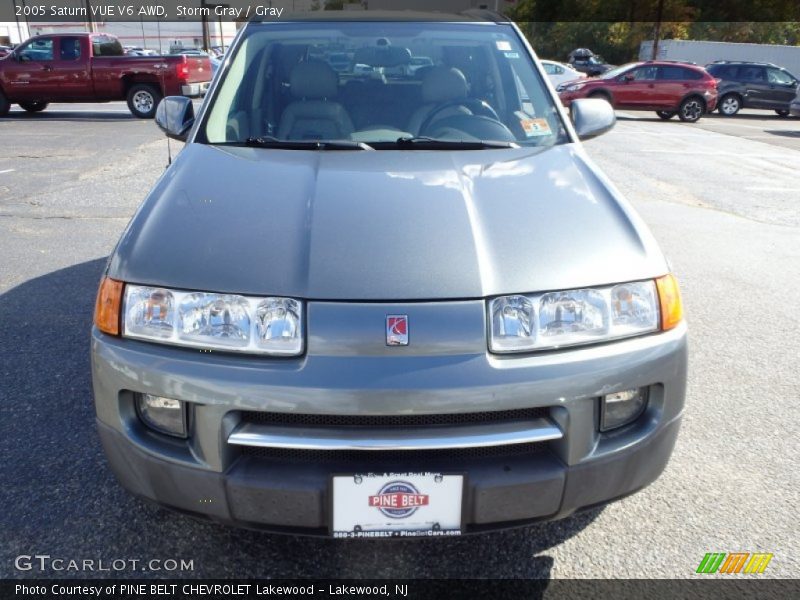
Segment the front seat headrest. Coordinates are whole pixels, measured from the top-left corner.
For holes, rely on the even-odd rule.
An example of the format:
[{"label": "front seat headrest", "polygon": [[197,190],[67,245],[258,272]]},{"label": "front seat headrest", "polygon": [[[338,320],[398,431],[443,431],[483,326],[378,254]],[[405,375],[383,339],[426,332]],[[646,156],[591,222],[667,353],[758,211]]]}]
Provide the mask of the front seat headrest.
[{"label": "front seat headrest", "polygon": [[338,91],[338,75],[326,62],[314,60],[299,63],[292,70],[290,76],[290,89],[293,97],[300,99],[319,99],[335,97]]},{"label": "front seat headrest", "polygon": [[443,102],[465,98],[468,93],[468,86],[466,78],[461,70],[452,67],[436,66],[429,69],[424,75],[422,81],[422,94],[423,102],[428,103],[436,103]]}]

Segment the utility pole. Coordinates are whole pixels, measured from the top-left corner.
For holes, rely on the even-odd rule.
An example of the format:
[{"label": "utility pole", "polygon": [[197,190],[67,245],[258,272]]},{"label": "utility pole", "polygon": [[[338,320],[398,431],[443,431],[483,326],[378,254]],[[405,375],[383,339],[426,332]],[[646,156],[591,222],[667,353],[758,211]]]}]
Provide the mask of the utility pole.
[{"label": "utility pole", "polygon": [[[206,11],[204,9],[201,13],[201,19],[203,42],[203,49],[208,50],[210,46],[208,19],[206,15]],[[201,8],[207,8],[206,0],[201,0]]]},{"label": "utility pole", "polygon": [[90,0],[85,0],[86,9],[87,17],[87,23],[88,30],[91,34],[96,31],[92,15],[92,9],[91,5]]},{"label": "utility pole", "polygon": [[21,27],[17,13],[17,7],[16,0],[13,0],[14,12],[15,20],[17,28],[18,36],[18,43],[20,44],[24,41]]},{"label": "utility pole", "polygon": [[652,48],[652,53],[651,60],[657,60],[658,56],[658,47],[661,34],[661,29],[663,14],[664,0],[658,0],[656,20],[654,31],[654,36]]}]

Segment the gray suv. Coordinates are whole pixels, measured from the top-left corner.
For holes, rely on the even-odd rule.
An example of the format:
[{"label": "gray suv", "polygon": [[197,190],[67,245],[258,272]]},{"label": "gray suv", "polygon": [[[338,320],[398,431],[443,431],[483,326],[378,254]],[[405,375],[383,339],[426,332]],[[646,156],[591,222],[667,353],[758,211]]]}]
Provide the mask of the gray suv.
[{"label": "gray suv", "polygon": [[798,89],[798,79],[785,69],[769,63],[719,61],[706,66],[706,71],[719,80],[718,87],[719,100],[717,106],[720,113],[725,116],[733,116],[742,108],[748,108],[774,110],[779,116],[784,117],[790,115],[790,104],[793,100]]},{"label": "gray suv", "polygon": [[[683,413],[687,366],[686,331],[676,279],[646,225],[586,154],[579,140],[599,135],[614,126],[613,109],[601,99],[575,100],[569,120],[525,38],[512,23],[457,18],[427,22],[357,20],[250,22],[240,31],[198,115],[186,98],[168,97],[159,106],[156,122],[169,136],[187,143],[138,209],[110,258],[97,298],[91,350],[98,433],[112,469],[125,489],[174,510],[221,522],[276,531],[348,538],[453,536],[553,519],[630,494],[655,480],[669,461]],[[385,76],[365,78],[313,58],[329,48],[343,48]],[[413,55],[430,57],[432,64],[419,78],[393,77],[390,71],[410,64]]]}]

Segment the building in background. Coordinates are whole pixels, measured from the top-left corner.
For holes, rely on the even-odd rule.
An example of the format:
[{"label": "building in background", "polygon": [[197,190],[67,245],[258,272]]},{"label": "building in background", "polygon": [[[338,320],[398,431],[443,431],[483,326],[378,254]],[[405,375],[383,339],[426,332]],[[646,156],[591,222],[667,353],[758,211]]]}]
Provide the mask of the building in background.
[{"label": "building in background", "polygon": [[[147,20],[131,21],[105,21],[98,17],[70,23],[60,22],[41,22],[20,17],[17,22],[0,22],[0,45],[15,45],[34,35],[48,33],[93,31],[112,34],[119,38],[123,46],[144,48],[166,53],[181,49],[228,47],[241,24],[209,16],[204,20],[194,17],[160,22]],[[411,10],[422,11],[435,9],[440,12],[457,13],[471,9],[486,9],[504,11],[515,4],[514,0],[411,0],[369,0],[337,2],[333,0],[263,0],[261,4],[276,8],[282,8],[285,15],[323,9],[328,3],[346,10]],[[68,8],[84,8],[91,16],[92,12],[89,7],[104,4],[93,0],[59,0],[58,6]],[[192,8],[225,4],[226,0],[181,0],[181,5]],[[27,0],[8,0],[13,3],[25,4]],[[235,1],[227,0],[230,5],[237,5]]]},{"label": "building in background", "polygon": [[[702,66],[720,60],[759,62],[771,63],[786,69],[796,76],[800,78],[800,46],[723,42],[667,39],[659,42],[657,60],[674,60],[694,62]],[[652,55],[652,41],[642,41],[640,48],[639,56],[640,60],[649,60]]]},{"label": "building in background", "polygon": [[515,0],[399,0],[366,0],[360,4],[369,10],[411,10],[420,11],[433,10],[446,13],[459,13],[463,11],[474,9],[485,9],[504,12],[515,4]]},{"label": "building in background", "polygon": [[[112,34],[119,38],[123,46],[147,48],[164,54],[183,48],[228,47],[241,24],[211,16],[202,20],[197,17],[187,17],[166,21],[135,20],[129,21],[105,21],[97,15],[75,22],[46,22],[20,17],[18,22],[0,22],[0,45],[3,45],[3,36],[8,37],[7,44],[17,44],[34,35],[48,33],[93,31]],[[262,4],[284,9],[284,14],[295,12],[305,12],[321,6],[320,0],[263,0]],[[89,16],[93,14],[90,7],[110,3],[93,0],[58,0],[58,7],[85,9]],[[181,0],[180,4],[185,7],[198,9],[202,6],[212,7],[217,4],[237,5],[233,0]],[[23,5],[27,0],[0,0]]]},{"label": "building in background", "polygon": [[30,37],[27,25],[24,21],[16,22],[12,21],[10,22],[0,22],[0,46],[13,46],[18,44]]}]

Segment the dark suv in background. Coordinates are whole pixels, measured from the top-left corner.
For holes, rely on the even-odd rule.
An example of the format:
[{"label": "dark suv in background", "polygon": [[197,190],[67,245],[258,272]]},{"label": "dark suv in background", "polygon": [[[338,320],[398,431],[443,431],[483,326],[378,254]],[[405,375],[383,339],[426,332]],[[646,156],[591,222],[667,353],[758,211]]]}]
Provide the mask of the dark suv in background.
[{"label": "dark suv in background", "polygon": [[590,77],[601,75],[615,67],[609,64],[599,55],[586,48],[578,48],[570,52],[567,60],[568,64],[578,71],[586,74]]},{"label": "dark suv in background", "polygon": [[580,98],[603,98],[618,109],[655,111],[663,119],[669,119],[677,114],[682,121],[695,122],[706,112],[714,111],[717,99],[717,81],[701,67],[692,64],[667,61],[648,61],[623,65],[605,73],[596,79],[580,80],[560,84],[557,88],[562,103],[569,108],[573,100]]},{"label": "dark suv in background", "polygon": [[719,99],[718,108],[721,115],[733,116],[742,108],[748,108],[774,110],[779,116],[784,117],[790,114],[789,106],[797,93],[798,81],[796,77],[783,68],[767,63],[719,61],[706,66],[707,71],[718,80]]}]

